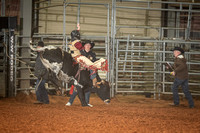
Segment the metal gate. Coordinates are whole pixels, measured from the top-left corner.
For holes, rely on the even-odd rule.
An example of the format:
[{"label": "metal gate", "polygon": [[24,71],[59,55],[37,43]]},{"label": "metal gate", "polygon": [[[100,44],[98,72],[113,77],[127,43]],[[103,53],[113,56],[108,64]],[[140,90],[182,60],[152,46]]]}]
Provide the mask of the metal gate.
[{"label": "metal gate", "polygon": [[154,94],[154,98],[159,97],[161,93],[166,94],[171,94],[171,86],[173,82],[174,77],[170,75],[170,71],[166,70],[165,63],[168,62],[173,64],[173,53],[172,49],[176,46],[185,47],[187,46],[185,54],[187,61],[189,72],[190,81],[189,79],[190,90],[193,95],[200,95],[199,85],[200,87],[200,61],[199,63],[200,53],[199,44],[196,42],[187,42],[173,41],[143,40],[132,40],[128,37],[127,39],[117,39],[116,52],[116,68],[115,91],[117,93],[150,93]]}]

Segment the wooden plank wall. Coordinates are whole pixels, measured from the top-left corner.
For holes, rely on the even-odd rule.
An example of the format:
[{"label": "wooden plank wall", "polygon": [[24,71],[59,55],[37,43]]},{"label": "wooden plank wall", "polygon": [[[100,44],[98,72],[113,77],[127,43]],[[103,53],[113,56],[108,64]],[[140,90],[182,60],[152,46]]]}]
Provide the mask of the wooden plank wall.
[{"label": "wooden plank wall", "polygon": [[[106,36],[107,34],[107,9],[105,6],[101,5],[81,5],[80,12],[80,22],[81,30],[80,30],[82,35],[87,35]],[[39,27],[40,25],[39,32],[41,33],[54,34],[54,33],[58,34],[62,34],[63,32],[63,6],[57,6],[59,7],[54,7],[40,10],[39,19]],[[78,6],[75,4],[73,5],[68,5],[66,9],[66,34],[70,34],[72,30],[76,29],[77,17]],[[80,2],[97,3],[106,3],[105,1],[99,0],[83,0]],[[63,3],[63,0],[52,0],[50,5],[59,5]],[[39,6],[41,6],[45,7],[49,4],[45,3],[44,3]],[[72,0],[68,2],[78,2],[78,0]]]},{"label": "wooden plank wall", "polygon": [[[91,5],[81,5],[80,11],[80,15],[81,35],[86,35],[107,36],[107,9],[105,6]],[[120,9],[118,8],[116,12],[117,14],[116,25],[129,26],[146,26],[161,27],[161,11],[148,11],[144,10],[126,9]],[[56,6],[58,7],[53,7],[40,10],[39,19],[39,33],[54,34],[54,33],[59,34],[63,34],[63,6]],[[117,33],[118,36],[125,36],[129,35],[141,36],[158,37],[158,31],[154,29],[146,29],[142,28],[138,29],[128,28],[122,28]],[[77,16],[77,5],[71,5],[66,7],[66,33],[70,35],[70,32],[76,28]],[[143,7],[148,6],[143,3],[127,2],[117,2],[117,6]],[[110,4],[110,23],[111,21],[111,8],[112,0],[106,0],[108,1],[100,0],[81,0],[81,2],[94,3],[99,3]],[[55,5],[62,5],[63,0],[51,0],[51,3],[41,3],[39,7],[43,7]],[[162,6],[159,4],[155,4],[151,7],[159,8]],[[78,2],[78,0],[69,0],[66,2]]]}]

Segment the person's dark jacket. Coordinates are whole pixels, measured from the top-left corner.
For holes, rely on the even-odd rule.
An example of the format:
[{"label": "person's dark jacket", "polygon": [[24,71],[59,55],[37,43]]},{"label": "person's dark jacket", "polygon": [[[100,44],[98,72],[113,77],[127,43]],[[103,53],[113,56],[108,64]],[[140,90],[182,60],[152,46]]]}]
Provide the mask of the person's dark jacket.
[{"label": "person's dark jacket", "polygon": [[183,79],[188,79],[188,71],[187,67],[186,60],[183,56],[184,55],[179,55],[179,56],[175,58],[174,62],[174,66],[175,76],[176,77],[179,79],[185,80]]},{"label": "person's dark jacket", "polygon": [[42,78],[47,80],[48,78],[48,74],[47,70],[41,61],[40,57],[40,53],[38,52],[37,54],[35,68],[34,67],[35,71],[34,75],[39,79],[42,77]]},{"label": "person's dark jacket", "polygon": [[96,54],[95,53],[91,51],[87,52],[84,50],[82,50],[80,51],[82,55],[86,56],[88,58],[93,62],[94,62],[98,59],[96,59]]}]

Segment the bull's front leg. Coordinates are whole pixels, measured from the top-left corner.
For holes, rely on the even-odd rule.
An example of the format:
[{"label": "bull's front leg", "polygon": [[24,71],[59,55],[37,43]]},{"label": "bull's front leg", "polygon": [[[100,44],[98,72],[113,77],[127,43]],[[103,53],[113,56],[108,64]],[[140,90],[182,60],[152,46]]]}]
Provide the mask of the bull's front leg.
[{"label": "bull's front leg", "polygon": [[76,86],[78,94],[78,96],[82,106],[88,106],[85,99],[85,93],[83,89],[84,88],[79,87],[81,86]]}]

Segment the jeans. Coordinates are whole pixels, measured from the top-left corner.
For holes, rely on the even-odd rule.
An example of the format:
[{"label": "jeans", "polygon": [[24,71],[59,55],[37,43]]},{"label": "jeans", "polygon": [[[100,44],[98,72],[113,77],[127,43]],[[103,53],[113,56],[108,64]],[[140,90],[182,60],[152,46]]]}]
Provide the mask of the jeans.
[{"label": "jeans", "polygon": [[187,98],[189,106],[190,107],[194,107],[194,104],[193,99],[189,91],[188,80],[188,79],[183,80],[176,78],[175,77],[174,83],[174,85],[173,83],[171,90],[172,88],[174,103],[175,105],[179,105],[179,97],[178,92],[178,88],[181,84],[181,86],[186,98]]},{"label": "jeans", "polygon": [[45,87],[46,80],[45,82],[45,80],[41,80],[41,82],[39,78],[36,83],[36,89],[35,87],[36,91],[36,96],[38,101],[46,104],[49,104],[49,99],[47,91]]},{"label": "jeans", "polygon": [[[75,86],[72,94],[70,97],[69,102],[72,104],[74,100],[78,93],[75,89]],[[89,104],[90,92],[91,91],[89,91],[85,93],[85,99],[87,104]]]},{"label": "jeans", "polygon": [[[94,71],[93,70],[90,70],[90,74],[92,74],[92,75],[90,75],[90,79],[93,80],[94,78],[96,78],[96,73],[93,73]],[[92,73],[93,73],[93,74]]]}]

